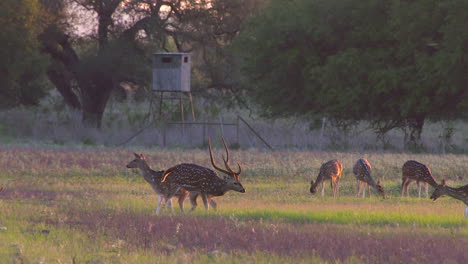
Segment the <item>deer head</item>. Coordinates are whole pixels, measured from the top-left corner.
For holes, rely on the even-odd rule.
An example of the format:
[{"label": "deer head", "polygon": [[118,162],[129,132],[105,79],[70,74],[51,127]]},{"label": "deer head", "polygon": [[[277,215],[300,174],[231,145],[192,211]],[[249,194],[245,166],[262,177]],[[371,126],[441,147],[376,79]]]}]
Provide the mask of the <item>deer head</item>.
[{"label": "deer head", "polygon": [[237,172],[233,171],[231,167],[229,165],[229,150],[227,146],[227,144],[223,136],[222,139],[225,148],[226,154],[226,158],[222,157],[225,165],[226,170],[219,167],[215,164],[215,163],[212,152],[211,140],[209,138],[208,140],[210,159],[212,164],[215,169],[227,175],[224,178],[228,185],[232,185],[234,191],[235,190],[241,192],[245,192],[245,190],[240,183],[240,175],[242,171],[242,169],[239,163],[237,162],[238,167],[238,171]]},{"label": "deer head", "polygon": [[440,197],[446,194],[446,183],[445,179],[442,179],[441,184],[436,187],[433,193],[430,198],[435,201],[436,200]]},{"label": "deer head", "polygon": [[310,192],[311,194],[315,194],[317,189],[317,185],[313,183],[315,182],[312,180],[311,179],[311,183]]},{"label": "deer head", "polygon": [[135,159],[128,163],[126,167],[129,168],[139,168],[139,165],[143,163],[146,163],[146,157],[142,154],[140,154],[134,153]]},{"label": "deer head", "polygon": [[380,181],[377,181],[376,185],[377,189],[377,192],[381,195],[382,195],[383,198],[386,198],[385,192],[383,187],[380,185]]},{"label": "deer head", "polygon": [[225,188],[229,190],[233,190],[238,192],[245,193],[245,189],[244,188],[240,182],[230,177],[224,177],[224,180],[226,184],[225,186],[226,186]]}]

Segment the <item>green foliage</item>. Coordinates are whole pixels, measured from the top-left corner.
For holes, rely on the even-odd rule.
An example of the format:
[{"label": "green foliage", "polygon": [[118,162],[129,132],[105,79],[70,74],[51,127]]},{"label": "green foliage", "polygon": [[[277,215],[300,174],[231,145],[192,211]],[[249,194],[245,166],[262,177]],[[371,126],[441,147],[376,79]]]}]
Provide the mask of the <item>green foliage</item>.
[{"label": "green foliage", "polygon": [[450,119],[466,117],[468,76],[466,72],[468,53],[466,49],[468,42],[468,32],[466,28],[468,2],[463,0],[448,1],[424,0],[410,1],[344,0],[290,0],[286,9],[284,1],[272,0],[260,13],[248,22],[236,42],[238,53],[242,58],[243,71],[247,77],[245,85],[267,116],[304,115],[326,115],[339,120],[370,120],[375,128],[383,133],[394,127],[409,127],[410,137],[419,138],[425,118]]},{"label": "green foliage", "polygon": [[41,97],[45,94],[46,85],[44,69],[47,63],[46,59],[39,52],[38,47],[38,43],[36,38],[41,29],[44,13],[38,0],[6,0],[0,2],[0,41],[1,45],[0,54],[0,108],[8,108],[20,105],[36,105]]}]

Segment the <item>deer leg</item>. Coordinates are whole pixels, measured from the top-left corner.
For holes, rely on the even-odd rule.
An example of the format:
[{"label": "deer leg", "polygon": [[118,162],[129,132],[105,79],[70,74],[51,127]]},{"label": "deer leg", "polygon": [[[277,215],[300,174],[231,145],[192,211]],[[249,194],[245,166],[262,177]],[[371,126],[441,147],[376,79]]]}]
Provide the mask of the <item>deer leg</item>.
[{"label": "deer leg", "polygon": [[417,181],[418,193],[418,198],[421,198],[421,185],[419,181]]},{"label": "deer leg", "polygon": [[357,180],[357,192],[355,196],[355,197],[359,197],[359,195],[361,191],[361,187],[360,180]]},{"label": "deer leg", "polygon": [[166,204],[170,209],[173,213],[174,211],[174,210],[172,206],[172,202],[171,200],[174,195],[182,188],[178,186],[176,186],[169,189],[168,193],[165,198],[166,200]]},{"label": "deer leg", "polygon": [[406,196],[409,197],[409,194],[408,189],[409,185],[411,182],[411,180],[407,178],[405,178],[404,182],[403,180],[402,189],[402,197],[404,196],[405,190],[406,192]]},{"label": "deer leg", "polygon": [[336,199],[336,184],[334,180],[333,179],[332,177],[330,184],[331,182],[331,187],[334,199],[335,197]]},{"label": "deer leg", "polygon": [[166,200],[166,204],[169,209],[170,209],[173,214],[174,212],[174,210],[172,204],[172,199],[170,198]]},{"label": "deer leg", "polygon": [[339,196],[340,184],[340,180],[341,179],[337,178],[336,183],[337,196]]},{"label": "deer leg", "polygon": [[406,197],[410,197],[409,192],[409,186],[411,182],[412,181],[408,179],[406,182],[405,188],[406,192]]},{"label": "deer leg", "polygon": [[196,200],[199,194],[199,193],[192,192],[190,193],[190,197],[191,207],[190,212],[196,209],[197,205],[197,201]]},{"label": "deer leg", "polygon": [[179,206],[181,210],[182,214],[183,213],[185,212],[184,207],[184,202],[188,194],[188,193],[184,191],[179,197],[178,200]]},{"label": "deer leg", "polygon": [[217,204],[211,197],[210,199],[210,205],[216,212],[217,208]]},{"label": "deer leg", "polygon": [[370,186],[368,183],[367,185],[369,197],[370,199],[371,195],[371,191]]},{"label": "deer leg", "polygon": [[325,184],[323,180],[321,183],[322,188],[321,193],[322,198],[324,195],[324,191],[325,185],[323,184]]},{"label": "deer leg", "polygon": [[406,178],[404,178],[402,179],[401,192],[401,197],[405,196],[404,195],[405,189]]},{"label": "deer leg", "polygon": [[408,192],[409,185],[411,182],[412,181],[408,178],[404,178],[403,180],[402,187],[402,196],[401,194],[402,198],[405,194],[406,191],[406,197],[409,197],[409,190]]},{"label": "deer leg", "polygon": [[429,198],[428,193],[428,187],[429,189],[428,184],[427,182],[424,182],[425,188],[426,198]]},{"label": "deer leg", "polygon": [[362,189],[363,195],[362,193],[362,198],[365,198],[366,190],[365,182],[361,182],[362,184]]},{"label": "deer leg", "polygon": [[205,208],[206,212],[208,212],[209,208],[209,204],[207,200],[208,200],[207,195],[205,193],[201,193],[202,198]]},{"label": "deer leg", "polygon": [[161,207],[161,205],[163,198],[163,197],[161,194],[158,199],[157,209],[156,207],[155,212],[156,214],[160,214],[159,213]]}]

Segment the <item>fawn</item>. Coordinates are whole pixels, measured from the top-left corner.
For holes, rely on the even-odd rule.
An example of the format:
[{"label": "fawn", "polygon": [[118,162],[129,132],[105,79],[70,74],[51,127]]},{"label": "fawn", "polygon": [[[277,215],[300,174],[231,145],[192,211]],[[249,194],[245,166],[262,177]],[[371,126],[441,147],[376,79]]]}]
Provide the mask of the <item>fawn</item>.
[{"label": "fawn", "polygon": [[412,160],[407,160],[409,161],[405,162],[402,168],[402,185],[401,196],[403,197],[405,193],[409,196],[408,187],[411,182],[415,180],[417,184],[418,188],[418,197],[421,198],[421,187],[420,182],[423,182],[425,186],[426,198],[428,198],[428,184],[436,188],[438,185],[433,176],[429,168],[425,165],[416,161]]},{"label": "fawn", "polygon": [[322,164],[320,168],[319,173],[315,182],[312,180],[311,182],[310,193],[315,194],[317,190],[317,186],[322,183],[322,189],[321,193],[324,197],[324,181],[330,179],[331,181],[331,187],[334,197],[338,196],[339,188],[339,181],[342,175],[343,167],[342,163],[337,160],[331,160]]},{"label": "fawn", "polygon": [[353,168],[353,172],[356,178],[357,178],[358,190],[356,194],[357,198],[361,192],[362,189],[363,193],[363,199],[365,196],[365,188],[363,188],[363,184],[367,184],[369,194],[369,198],[371,194],[370,188],[372,187],[373,191],[377,192],[378,194],[382,195],[383,198],[385,198],[385,193],[383,187],[381,186],[379,180],[376,184],[371,175],[372,168],[370,164],[367,159],[361,158],[363,159],[358,159]]},{"label": "fawn", "polygon": [[[129,168],[138,168],[141,174],[144,178],[151,186],[155,192],[159,195],[158,204],[155,211],[157,215],[159,213],[162,201],[165,200],[169,208],[173,211],[171,199],[168,199],[167,195],[170,189],[169,184],[161,182],[164,176],[165,171],[155,171],[151,169],[147,163],[146,157],[142,154],[138,154],[134,153],[135,159],[128,163],[126,167]],[[177,197],[180,208],[183,213],[184,211],[183,203],[189,192],[183,189],[179,189],[173,196]]]},{"label": "fawn", "polygon": [[447,195],[455,199],[457,199],[465,203],[466,207],[465,212],[465,217],[468,217],[468,184],[461,187],[456,188],[450,187],[446,185],[445,179],[443,179],[441,183],[441,184],[436,186],[434,191],[430,198],[434,200],[434,201],[438,199],[438,198],[442,196]]}]

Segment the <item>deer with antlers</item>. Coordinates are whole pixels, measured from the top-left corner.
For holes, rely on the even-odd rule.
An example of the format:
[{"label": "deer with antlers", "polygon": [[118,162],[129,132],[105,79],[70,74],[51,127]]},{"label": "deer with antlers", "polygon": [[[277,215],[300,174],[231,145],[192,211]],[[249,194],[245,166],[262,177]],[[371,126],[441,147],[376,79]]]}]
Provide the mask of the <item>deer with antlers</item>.
[{"label": "deer with antlers", "polygon": [[337,160],[331,160],[322,164],[320,168],[319,173],[315,182],[312,179],[311,184],[310,193],[315,194],[317,190],[317,186],[321,183],[322,187],[321,195],[324,196],[324,187],[325,189],[324,183],[327,179],[331,181],[331,187],[334,197],[338,196],[339,190],[339,181],[342,175],[343,167],[342,163]]},{"label": "deer with antlers", "polygon": [[455,199],[457,199],[465,203],[466,207],[465,212],[465,217],[468,217],[468,184],[461,187],[455,188],[447,186],[444,178],[441,183],[441,184],[436,186],[435,189],[430,198],[434,200],[434,201],[438,199],[438,198],[442,196],[447,195]]},{"label": "deer with antlers", "polygon": [[213,157],[211,143],[210,139],[208,140],[210,159],[214,168],[227,176],[221,178],[211,169],[195,164],[179,164],[167,170],[164,177],[163,182],[167,182],[172,186],[176,186],[171,190],[174,194],[181,188],[185,189],[191,192],[200,194],[202,198],[206,211],[210,210],[208,202],[213,196],[222,196],[227,192],[232,190],[238,192],[245,193],[245,189],[240,182],[240,176],[242,169],[238,162],[238,170],[237,172],[232,169],[229,164],[229,150],[223,136],[222,139],[226,153],[226,159],[223,158],[225,169],[220,168],[216,165]]},{"label": "deer with antlers", "polygon": [[369,194],[369,198],[371,194],[370,188],[372,187],[372,190],[381,195],[385,199],[385,194],[384,190],[379,181],[375,182],[371,176],[372,167],[371,166],[367,159],[362,158],[358,159],[353,168],[353,172],[356,178],[357,178],[358,190],[355,197],[359,197],[362,190],[364,199],[365,195],[365,191],[364,184],[367,184]]},{"label": "deer with antlers", "polygon": [[[167,198],[169,193],[172,189],[171,186],[167,183],[162,182],[165,172],[164,170],[156,171],[152,170],[148,165],[146,157],[142,154],[138,154],[134,153],[135,159],[128,163],[126,167],[129,168],[138,168],[141,174],[144,178],[151,186],[155,192],[155,193],[159,195],[157,208],[155,209],[156,214],[159,214],[162,202],[165,201],[167,206],[173,213],[172,200]],[[173,196],[177,197],[178,199],[179,206],[182,212],[184,212],[184,201],[189,194],[187,190],[183,189],[179,189]],[[193,210],[196,206],[196,194],[190,193],[190,199],[192,207],[190,210]],[[210,199],[210,204],[216,209],[216,203]]]},{"label": "deer with antlers", "polygon": [[424,182],[425,188],[426,198],[428,198],[428,184],[435,188],[438,186],[438,185],[429,168],[425,165],[419,162],[412,160],[408,160],[410,161],[405,162],[402,168],[402,185],[401,196],[403,197],[405,193],[409,196],[408,187],[412,181],[416,181],[418,188],[418,198],[422,197],[421,196],[421,182]]}]

